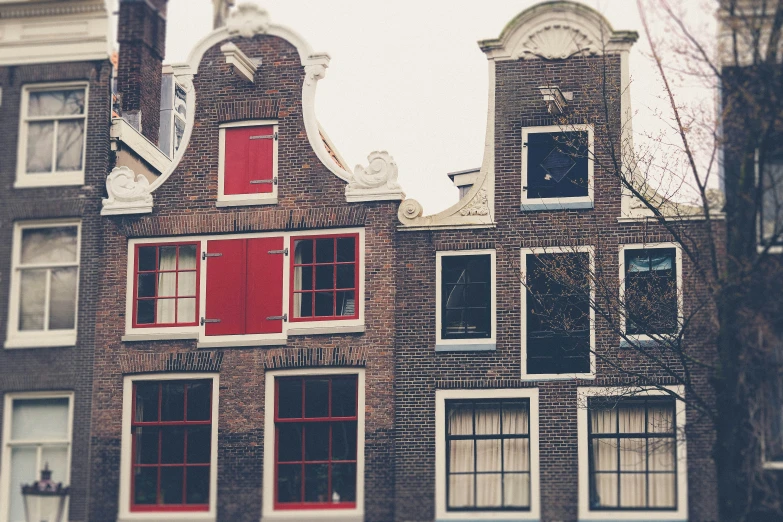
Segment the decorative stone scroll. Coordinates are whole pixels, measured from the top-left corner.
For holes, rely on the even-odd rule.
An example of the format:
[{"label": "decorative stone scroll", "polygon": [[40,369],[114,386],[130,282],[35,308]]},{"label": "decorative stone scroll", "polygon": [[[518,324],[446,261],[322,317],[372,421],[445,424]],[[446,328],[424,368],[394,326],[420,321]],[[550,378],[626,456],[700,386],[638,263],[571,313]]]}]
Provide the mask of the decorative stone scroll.
[{"label": "decorative stone scroll", "polygon": [[376,151],[368,154],[368,166],[364,167],[360,165],[356,166],[352,178],[346,187],[346,197],[348,202],[383,200],[404,200],[404,194],[397,181],[398,173],[398,168],[391,155],[385,151]]},{"label": "decorative stone scroll", "polygon": [[153,201],[149,181],[141,174],[136,175],[131,169],[125,166],[113,168],[106,180],[106,187],[108,198],[102,200],[103,207],[100,215],[137,214],[152,213]]},{"label": "decorative stone scroll", "polygon": [[254,4],[245,3],[238,6],[231,14],[226,22],[226,27],[230,35],[238,35],[246,38],[250,38],[258,34],[264,34],[269,30],[270,20],[267,12]]}]

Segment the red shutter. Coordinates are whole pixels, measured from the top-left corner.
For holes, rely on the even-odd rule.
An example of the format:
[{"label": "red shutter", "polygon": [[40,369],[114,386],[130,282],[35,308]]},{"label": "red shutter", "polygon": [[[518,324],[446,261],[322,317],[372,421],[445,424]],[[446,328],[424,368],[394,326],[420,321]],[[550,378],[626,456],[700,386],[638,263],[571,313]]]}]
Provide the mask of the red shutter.
[{"label": "red shutter", "polygon": [[282,319],[269,320],[268,317],[281,317],[283,313],[283,284],[284,242],[282,237],[248,239],[247,252],[247,295],[246,334],[282,333],[283,323]]},{"label": "red shutter", "polygon": [[[224,182],[224,195],[264,193],[269,193],[273,191],[274,131],[274,125],[263,126],[226,128],[225,133]],[[263,180],[267,183],[257,183]]]},{"label": "red shutter", "polygon": [[[236,335],[245,333],[246,271],[246,239],[234,239],[232,240],[212,240],[207,242],[207,280],[206,289],[205,332],[207,336],[222,335]],[[219,319],[219,322],[209,321]]]}]

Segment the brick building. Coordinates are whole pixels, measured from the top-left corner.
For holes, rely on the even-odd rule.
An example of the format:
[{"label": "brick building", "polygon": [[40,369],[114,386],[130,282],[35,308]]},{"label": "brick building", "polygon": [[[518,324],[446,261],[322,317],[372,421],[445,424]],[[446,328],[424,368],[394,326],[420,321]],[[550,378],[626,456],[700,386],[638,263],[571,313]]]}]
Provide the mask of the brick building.
[{"label": "brick building", "polygon": [[[490,81],[486,145],[482,167],[451,174],[462,199],[444,212],[424,217],[420,204],[404,198],[390,154],[375,151],[352,172],[315,117],[315,91],[330,61],[254,5],[241,5],[227,16],[227,2],[215,1],[216,29],[195,45],[186,63],[165,65],[166,0],[119,1],[119,53],[114,104],[105,32],[91,41],[104,50],[67,50],[52,66],[53,44],[23,60],[0,40],[0,146],[13,164],[3,161],[0,260],[0,277],[0,322],[9,332],[0,359],[2,450],[0,457],[0,522],[22,521],[18,510],[3,503],[48,457],[50,441],[15,437],[47,416],[69,436],[53,445],[69,473],[55,477],[73,484],[69,521],[181,521],[668,520],[713,520],[716,516],[711,432],[699,414],[678,398],[689,393],[633,349],[675,335],[703,292],[679,246],[627,192],[611,170],[616,145],[631,140],[628,56],[637,34],[613,30],[600,14],[575,2],[547,2],[525,11],[510,22],[498,39],[480,42],[488,58]],[[560,265],[593,297],[589,274],[607,272],[612,290],[630,293],[655,283],[669,285],[653,331],[641,331],[638,307],[618,332],[578,294],[544,282],[546,263]],[[104,2],[49,2],[28,11],[22,4],[0,7],[0,25],[15,18],[67,14],[90,27],[107,26]],[[47,159],[31,141],[58,149],[59,140],[40,135],[47,124],[82,127],[82,171],[59,172],[59,161],[77,161],[70,149]],[[79,275],[78,297],[55,295],[56,275]],[[704,221],[690,215],[679,226],[700,242]],[[569,321],[567,329],[535,312],[541,302]],[[709,360],[710,343],[688,336],[688,349]],[[14,459],[29,447],[38,452],[19,473]],[[19,289],[44,271],[51,280],[40,289]],[[692,391],[709,394],[707,379],[697,373]],[[64,108],[50,116],[48,98],[64,97]],[[705,315],[695,315],[695,331],[709,329]]]}]

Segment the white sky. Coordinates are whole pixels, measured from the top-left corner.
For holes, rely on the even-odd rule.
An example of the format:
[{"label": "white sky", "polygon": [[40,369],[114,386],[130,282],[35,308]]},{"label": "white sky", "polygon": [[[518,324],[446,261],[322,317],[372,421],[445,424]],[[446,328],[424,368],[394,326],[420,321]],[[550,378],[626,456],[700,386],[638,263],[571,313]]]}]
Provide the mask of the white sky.
[{"label": "white sky", "polygon": [[[318,83],[316,112],[320,122],[352,169],[357,163],[366,164],[366,157],[373,150],[388,150],[399,167],[399,179],[408,197],[417,199],[429,215],[456,203],[458,194],[445,173],[481,166],[487,111],[487,62],[476,41],[498,36],[505,25],[520,12],[538,2],[531,0],[485,0],[481,2],[460,2],[440,0],[254,0],[268,12],[273,23],[288,26],[308,41],[315,52],[328,52],[332,59],[325,78]],[[641,36],[631,55],[632,90],[635,133],[656,131],[668,124],[653,113],[665,109],[669,102],[662,102],[654,69],[645,54],[647,46],[634,0],[584,0],[607,17],[615,30],[637,30]],[[212,4],[209,0],[169,0],[166,62],[184,61],[194,44],[211,30]],[[693,5],[700,0],[686,0]]]}]

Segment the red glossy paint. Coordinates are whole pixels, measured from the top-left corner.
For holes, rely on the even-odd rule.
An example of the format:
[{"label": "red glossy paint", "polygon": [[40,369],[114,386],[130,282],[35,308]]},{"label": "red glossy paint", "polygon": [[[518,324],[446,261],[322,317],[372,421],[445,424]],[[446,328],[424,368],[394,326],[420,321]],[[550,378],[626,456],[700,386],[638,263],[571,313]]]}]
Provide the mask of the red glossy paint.
[{"label": "red glossy paint", "polygon": [[283,313],[283,273],[284,253],[269,253],[269,251],[283,251],[283,237],[247,239],[247,287],[245,334],[256,334],[279,333],[283,331],[283,319],[267,320],[267,317],[281,317]]},{"label": "red glossy paint", "polygon": [[246,273],[246,253],[247,239],[231,239],[229,240],[210,240],[207,244],[207,254],[221,254],[221,256],[207,257],[206,307],[205,314],[205,319],[219,319],[221,322],[206,322],[205,327],[206,336],[225,335],[239,335],[245,333]]},{"label": "red glossy paint", "polygon": [[225,129],[224,195],[268,193],[273,192],[273,185],[269,183],[265,184],[251,184],[252,180],[273,180],[275,140],[271,138],[265,139],[250,139],[256,136],[271,136],[274,132],[274,125],[239,127]]}]

